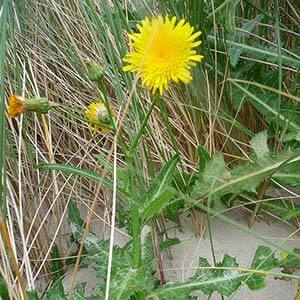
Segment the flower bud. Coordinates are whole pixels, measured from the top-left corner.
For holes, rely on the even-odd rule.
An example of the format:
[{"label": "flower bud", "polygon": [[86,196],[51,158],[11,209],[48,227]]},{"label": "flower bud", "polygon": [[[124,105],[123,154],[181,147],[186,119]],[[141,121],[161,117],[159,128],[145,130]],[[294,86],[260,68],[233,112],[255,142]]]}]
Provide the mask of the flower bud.
[{"label": "flower bud", "polygon": [[44,113],[42,114],[48,113],[49,110],[54,107],[59,106],[53,102],[49,102],[47,98],[35,98],[27,99],[22,97],[18,95],[11,95],[8,100],[8,115],[10,118],[14,118],[20,116],[22,113],[29,112]]},{"label": "flower bud", "polygon": [[56,106],[54,103],[50,102],[49,102],[47,98],[33,98],[25,100],[25,110],[28,111],[45,114],[52,108]]},{"label": "flower bud", "polygon": [[103,80],[103,70],[95,61],[91,61],[88,65],[88,78],[92,81],[99,81]]}]

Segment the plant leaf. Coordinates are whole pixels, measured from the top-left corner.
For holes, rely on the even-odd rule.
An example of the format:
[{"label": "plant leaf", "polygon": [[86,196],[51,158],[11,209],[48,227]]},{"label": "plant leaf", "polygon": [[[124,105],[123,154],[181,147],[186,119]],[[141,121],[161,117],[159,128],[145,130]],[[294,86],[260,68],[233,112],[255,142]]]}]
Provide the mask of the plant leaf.
[{"label": "plant leaf", "polygon": [[39,300],[39,298],[38,293],[36,289],[32,290],[28,292],[28,300]]},{"label": "plant leaf", "polygon": [[[93,180],[98,181],[101,179],[101,175],[98,174],[94,172],[85,170],[75,167],[63,164],[43,163],[45,164],[40,164],[35,166],[35,168],[48,171],[49,170],[54,170],[61,171],[65,173],[75,175]],[[103,184],[112,189],[112,183],[108,180],[105,178],[103,178]]]},{"label": "plant leaf", "polygon": [[283,167],[277,172],[272,176],[273,178],[281,184],[285,186],[294,187],[299,187],[300,185],[300,162],[295,162]]},{"label": "plant leaf", "polygon": [[177,245],[181,243],[180,239],[176,238],[170,238],[164,241],[160,244],[160,248],[161,250],[165,250],[171,247],[172,246]]},{"label": "plant leaf", "polygon": [[[266,143],[267,136],[265,132],[258,134],[251,142],[257,156],[254,162],[249,162],[242,166],[238,166],[229,172],[221,154],[217,153],[207,165],[202,177],[195,183],[191,196],[191,199],[196,206],[196,202],[211,195],[213,200],[220,200],[221,197],[228,194],[237,194],[246,191],[256,193],[256,188],[262,181],[271,176],[278,171],[280,171],[283,165],[285,167],[293,163],[298,163],[300,160],[300,152],[287,152],[275,157],[267,154],[268,150]],[[261,145],[263,143],[266,145]]]},{"label": "plant leaf", "polygon": [[291,200],[285,200],[283,199],[281,200],[277,199],[279,200],[266,201],[262,202],[260,208],[270,212],[283,219],[283,220],[287,220],[287,221],[300,216],[300,205],[294,204],[291,203]]},{"label": "plant leaf", "polygon": [[71,224],[75,224],[77,226],[82,228],[84,223],[83,219],[81,218],[80,213],[75,202],[71,199],[69,202],[68,211],[68,215],[69,221]]},{"label": "plant leaf", "polygon": [[141,226],[142,226],[147,223],[150,219],[161,212],[167,205],[173,196],[175,195],[176,191],[173,187],[166,187],[166,188],[157,195],[154,199],[149,201],[146,206],[142,213],[141,218]]},{"label": "plant leaf", "polygon": [[207,294],[211,294],[212,292],[217,291],[223,294],[228,296],[234,292],[240,285],[242,281],[247,275],[234,269],[230,269],[230,267],[236,268],[238,265],[236,262],[235,258],[225,255],[223,261],[217,264],[217,267],[228,267],[228,269],[213,269],[205,258],[199,258],[199,268],[195,275],[190,280],[185,283],[181,284],[170,284],[158,289],[154,290],[146,299],[161,299],[165,300],[180,299],[188,299],[190,293],[196,290],[200,290]]},{"label": "plant leaf", "polygon": [[[252,262],[251,269],[261,270],[265,270],[266,271],[270,270],[278,265],[278,261],[275,257],[275,255],[273,251],[268,247],[263,246],[259,246],[256,251],[254,258]],[[263,288],[266,284],[265,285],[264,275],[260,274],[253,274],[246,282],[246,283],[251,290],[255,290]]]},{"label": "plant leaf", "polygon": [[[291,254],[286,254],[288,255],[283,255],[285,256],[280,262],[279,266],[283,268],[284,269],[300,269],[300,258]],[[296,248],[292,251],[296,254],[300,255],[300,248]]]},{"label": "plant leaf", "polygon": [[270,155],[270,152],[267,143],[268,136],[267,135],[267,130],[266,130],[257,134],[250,140],[250,144],[254,151],[257,158],[258,159],[260,159]]},{"label": "plant leaf", "polygon": [[209,154],[205,148],[201,145],[199,145],[198,148],[198,154],[200,159],[199,166],[199,173],[203,173],[205,169],[207,164],[210,160],[211,159]]},{"label": "plant leaf", "polygon": [[[196,275],[190,280],[199,281],[207,281],[207,284],[202,286],[200,289],[207,294],[211,294],[214,290],[224,295],[228,296],[234,292],[241,284],[241,279],[246,276],[240,272],[236,270],[224,269],[201,269],[201,267],[210,267],[210,266],[206,259],[200,257],[199,261],[199,265],[200,269],[196,273]],[[239,266],[238,265],[235,258],[225,254],[223,261],[217,264],[217,267],[231,267],[235,268]],[[218,281],[214,282],[214,280],[215,279]]]},{"label": "plant leaf", "polygon": [[168,162],[167,161],[161,169],[158,175],[153,179],[149,188],[145,195],[142,198],[144,199],[144,203],[153,199],[157,198],[164,188],[168,186],[171,183],[176,166],[179,161],[179,157],[176,153]]},{"label": "plant leaf", "polygon": [[8,290],[5,284],[1,278],[0,280],[0,299],[7,300],[9,300],[9,295]]},{"label": "plant leaf", "polygon": [[[255,18],[242,24],[242,31],[237,31],[235,35],[233,36],[233,40],[238,41],[240,41],[245,38],[248,37],[257,24],[257,23],[261,21],[263,17],[263,15],[257,15]],[[243,53],[243,48],[239,47],[233,47],[235,46],[231,47],[229,52],[231,65],[234,67],[236,66],[239,60],[240,55]]]},{"label": "plant leaf", "polygon": [[63,286],[61,281],[56,281],[47,292],[47,299],[50,300],[64,300],[66,299]]}]

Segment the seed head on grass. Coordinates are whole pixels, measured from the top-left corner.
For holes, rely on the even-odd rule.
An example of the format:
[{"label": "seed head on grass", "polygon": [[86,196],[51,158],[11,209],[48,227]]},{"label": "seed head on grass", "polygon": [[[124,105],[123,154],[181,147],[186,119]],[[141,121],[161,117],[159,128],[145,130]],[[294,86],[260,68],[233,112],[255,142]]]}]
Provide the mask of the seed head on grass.
[{"label": "seed head on grass", "polygon": [[196,66],[196,62],[202,62],[203,56],[196,53],[195,47],[199,46],[202,42],[196,39],[201,35],[200,31],[194,33],[194,28],[187,23],[182,19],[176,25],[176,17],[169,18],[168,16],[163,17],[159,15],[151,19],[146,18],[137,26],[139,33],[127,34],[131,40],[129,44],[133,49],[122,59],[129,64],[123,67],[123,71],[137,72],[142,81],[143,85],[150,89],[154,94],[157,89],[162,94],[164,90],[168,90],[170,81],[177,83],[181,81],[186,84],[190,82],[192,78],[190,70],[192,66]]},{"label": "seed head on grass", "polygon": [[[98,100],[90,104],[87,109],[85,113],[86,117],[93,123],[93,129],[95,133],[100,129],[103,133],[109,133],[111,130],[111,125],[112,125],[110,120],[109,113],[103,102],[103,101]],[[99,126],[98,124],[94,123],[99,123]]]}]

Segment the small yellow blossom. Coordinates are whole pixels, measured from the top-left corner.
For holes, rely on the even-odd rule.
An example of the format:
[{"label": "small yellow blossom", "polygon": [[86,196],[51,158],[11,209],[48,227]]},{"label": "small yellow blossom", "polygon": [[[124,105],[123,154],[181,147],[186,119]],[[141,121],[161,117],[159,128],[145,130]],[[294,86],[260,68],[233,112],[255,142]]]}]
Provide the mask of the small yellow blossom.
[{"label": "small yellow blossom", "polygon": [[[100,128],[103,133],[107,133],[111,131],[111,125],[109,113],[105,106],[105,104],[101,101],[97,101],[92,103],[91,103],[88,107],[85,113],[86,117],[93,123],[94,132],[97,132]],[[113,113],[112,110],[111,113]],[[97,123],[99,124],[94,124]]]},{"label": "small yellow blossom", "polygon": [[128,34],[131,41],[129,45],[132,46],[132,50],[122,59],[129,64],[123,67],[124,71],[136,72],[141,79],[143,85],[149,88],[153,93],[158,89],[161,95],[164,90],[168,90],[170,81],[177,83],[181,81],[186,84],[190,82],[192,78],[190,70],[191,66],[195,66],[197,62],[201,62],[204,56],[196,54],[194,48],[200,45],[202,42],[196,39],[201,35],[200,31],[194,33],[194,28],[187,23],[182,19],[176,25],[176,17],[169,18],[168,16],[163,17],[159,15],[150,19],[146,18],[137,26],[139,33]]},{"label": "small yellow blossom", "polygon": [[25,101],[23,97],[16,95],[11,95],[8,100],[8,115],[10,118],[14,118],[20,116],[25,110]]}]

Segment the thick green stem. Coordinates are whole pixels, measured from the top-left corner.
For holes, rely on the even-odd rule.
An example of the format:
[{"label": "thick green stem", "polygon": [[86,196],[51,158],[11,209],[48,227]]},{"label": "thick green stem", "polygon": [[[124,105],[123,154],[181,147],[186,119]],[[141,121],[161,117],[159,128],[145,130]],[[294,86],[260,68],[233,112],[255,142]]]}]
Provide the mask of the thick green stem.
[{"label": "thick green stem", "polygon": [[142,258],[141,253],[141,244],[140,225],[140,219],[138,205],[134,199],[131,203],[131,215],[132,221],[131,219],[132,231],[132,236],[134,255],[134,264],[135,268],[139,268],[141,265]]}]

